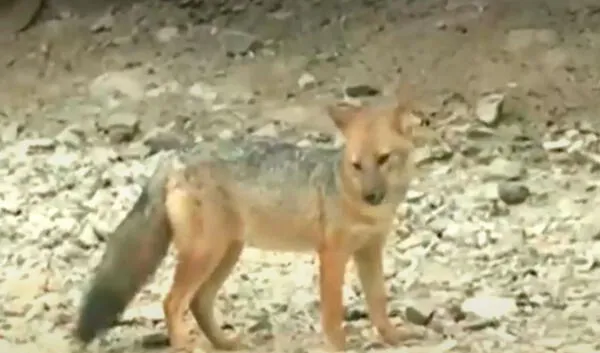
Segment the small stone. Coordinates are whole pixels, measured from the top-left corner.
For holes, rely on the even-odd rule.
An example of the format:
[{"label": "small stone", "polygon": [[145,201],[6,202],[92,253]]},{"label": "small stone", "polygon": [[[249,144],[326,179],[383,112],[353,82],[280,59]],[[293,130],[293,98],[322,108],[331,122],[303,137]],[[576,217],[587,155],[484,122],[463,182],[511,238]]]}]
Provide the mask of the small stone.
[{"label": "small stone", "polygon": [[525,168],[523,164],[517,161],[513,161],[502,158],[497,158],[487,167],[488,175],[488,179],[518,180],[525,176],[526,172]]},{"label": "small stone", "polygon": [[23,149],[29,153],[48,152],[54,150],[56,146],[56,140],[49,138],[37,138],[33,139],[28,139],[21,142]]},{"label": "small stone", "polygon": [[271,123],[264,126],[263,126],[252,133],[252,135],[260,137],[263,137],[274,138],[278,136],[278,132],[276,127],[275,124]]},{"label": "small stone", "polygon": [[70,147],[76,147],[81,146],[84,139],[85,135],[84,131],[77,126],[73,126],[71,127],[67,127],[56,136],[56,140],[57,142]]},{"label": "small stone", "polygon": [[224,30],[220,32],[220,40],[227,55],[243,55],[260,49],[263,45],[262,41],[257,37],[251,34],[245,32],[234,30]]},{"label": "small stone", "polygon": [[189,88],[188,92],[191,96],[202,99],[207,102],[213,102],[218,98],[218,94],[213,88],[206,84],[201,82],[196,82]]},{"label": "small stone", "polygon": [[506,39],[506,49],[513,52],[525,49],[537,44],[548,46],[552,46],[556,44],[560,41],[559,35],[555,30],[549,29],[521,28],[523,29],[514,29],[509,32]]},{"label": "small stone", "polygon": [[311,89],[315,87],[317,83],[315,76],[309,73],[303,73],[299,78],[297,82],[298,86],[303,90]]},{"label": "small stone", "polygon": [[489,295],[479,295],[466,299],[461,306],[461,311],[465,313],[470,313],[484,319],[496,319],[510,315],[518,310],[515,300],[511,298],[506,298]]},{"label": "small stone", "polygon": [[146,157],[152,153],[151,148],[142,142],[134,142],[128,146],[124,149],[120,151],[120,157],[124,159],[130,159],[128,158],[138,159],[142,159]]},{"label": "small stone", "polygon": [[453,156],[453,151],[449,149],[439,146],[429,146],[428,145],[424,146],[415,148],[412,154],[414,163],[418,166],[420,166],[432,163],[436,161],[445,161],[449,159]]},{"label": "small stone", "polygon": [[16,197],[8,197],[8,195],[1,195],[4,196],[0,200],[0,210],[1,210],[8,213],[13,215],[17,215],[21,213],[22,211],[22,200]]},{"label": "small stone", "polygon": [[413,190],[408,190],[406,194],[405,199],[408,201],[417,201],[421,199],[427,194],[421,191]]},{"label": "small stone", "polygon": [[596,241],[600,240],[600,219],[595,212],[593,212],[585,216],[578,222],[578,239],[582,239],[584,241]]},{"label": "small stone", "polygon": [[110,31],[113,27],[115,23],[115,19],[113,15],[109,13],[106,13],[106,14],[96,20],[90,27],[90,31],[94,33],[97,33],[106,31]]},{"label": "small stone", "polygon": [[125,71],[115,71],[113,72],[107,72],[95,78],[91,83],[89,87],[90,94],[94,96],[103,97],[119,94],[132,99],[138,100],[144,98],[145,94],[145,88],[133,74],[133,73]]},{"label": "small stone", "polygon": [[166,43],[171,41],[179,35],[179,30],[177,27],[173,26],[168,26],[160,29],[156,32],[155,36],[157,40],[158,41],[162,43]]},{"label": "small stone", "polygon": [[154,349],[168,347],[170,343],[168,335],[164,333],[153,333],[142,337],[141,344],[143,348],[148,349]]},{"label": "small stone", "polygon": [[119,143],[131,141],[135,135],[139,132],[139,127],[140,121],[138,116],[135,113],[121,112],[111,114],[107,119],[98,121],[99,127],[109,136],[109,140],[113,143]]},{"label": "small stone", "polygon": [[346,95],[352,98],[365,97],[371,97],[380,94],[380,90],[372,86],[365,84],[361,84],[357,85],[346,87],[345,91]]},{"label": "small stone", "polygon": [[155,153],[162,150],[169,150],[181,148],[186,140],[174,132],[164,128],[158,128],[152,130],[147,133],[143,139],[143,143],[150,148],[151,153]]},{"label": "small stone", "polygon": [[547,151],[562,151],[566,149],[571,145],[571,141],[569,139],[565,138],[561,138],[561,139],[550,141],[544,141],[542,144],[543,148]]},{"label": "small stone", "polygon": [[152,98],[160,96],[166,93],[177,93],[180,91],[181,87],[178,81],[173,80],[161,85],[154,87],[150,89],[146,92],[146,96]]},{"label": "small stone", "polygon": [[530,194],[529,189],[524,185],[520,183],[512,182],[502,182],[498,184],[498,197],[504,202],[509,205],[514,205],[522,203],[527,199]]},{"label": "small stone", "polygon": [[476,115],[478,119],[485,124],[490,125],[497,123],[502,113],[502,107],[504,99],[504,94],[489,94],[482,98],[477,102],[476,111]]},{"label": "small stone", "polygon": [[95,231],[93,226],[88,224],[88,225],[84,226],[77,239],[80,246],[86,249],[91,248],[97,246],[99,242],[99,238]]},{"label": "small stone", "polygon": [[420,301],[416,303],[412,303],[405,308],[405,314],[406,320],[414,324],[422,326],[427,326],[431,322],[435,315],[435,311],[434,306],[430,303],[424,301]]},{"label": "small stone", "polygon": [[234,133],[233,131],[229,129],[225,129],[219,133],[218,137],[223,140],[229,140],[233,138],[234,137]]},{"label": "small stone", "polygon": [[6,126],[2,127],[2,131],[1,134],[2,138],[2,142],[9,143],[9,142],[13,142],[18,138],[19,134],[23,131],[25,125],[21,122],[13,121]]},{"label": "small stone", "polygon": [[143,321],[149,321],[156,322],[164,320],[164,314],[162,304],[158,302],[154,302],[149,304],[134,306],[125,311],[122,320],[126,322]]},{"label": "small stone", "polygon": [[297,146],[301,148],[308,148],[312,146],[313,144],[310,139],[305,138],[297,142],[296,145]]}]

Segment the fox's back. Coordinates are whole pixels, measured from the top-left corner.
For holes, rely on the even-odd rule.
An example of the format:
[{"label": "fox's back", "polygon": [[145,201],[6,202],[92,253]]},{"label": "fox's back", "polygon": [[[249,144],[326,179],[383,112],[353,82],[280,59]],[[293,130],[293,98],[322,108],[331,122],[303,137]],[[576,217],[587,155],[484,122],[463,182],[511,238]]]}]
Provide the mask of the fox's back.
[{"label": "fox's back", "polygon": [[318,230],[318,220],[322,217],[323,209],[322,198],[336,199],[339,194],[337,182],[337,169],[340,158],[340,150],[331,148],[301,147],[288,143],[267,139],[239,139],[201,143],[179,157],[185,165],[192,168],[190,177],[197,180],[191,184],[199,186],[208,184],[210,188],[220,188],[232,202],[229,207],[243,218],[249,242],[261,248],[273,248],[298,250],[302,248],[311,249],[314,245],[312,237]]},{"label": "fox's back", "polygon": [[230,181],[243,185],[259,195],[285,198],[311,190],[316,187],[325,192],[335,192],[336,168],[339,162],[340,150],[331,148],[307,147],[299,147],[293,144],[269,139],[240,139],[233,140],[223,140],[197,144],[184,158],[189,159],[188,165],[205,165],[220,172]]}]

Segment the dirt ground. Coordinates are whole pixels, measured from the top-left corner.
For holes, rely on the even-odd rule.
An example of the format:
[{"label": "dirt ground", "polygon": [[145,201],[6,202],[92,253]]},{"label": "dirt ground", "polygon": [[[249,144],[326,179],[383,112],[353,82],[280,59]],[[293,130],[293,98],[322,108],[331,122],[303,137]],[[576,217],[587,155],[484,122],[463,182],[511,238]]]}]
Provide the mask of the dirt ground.
[{"label": "dirt ground", "polygon": [[[462,0],[226,1],[181,0],[137,3],[130,7],[77,15],[58,10],[17,35],[0,38],[0,219],[0,348],[21,352],[73,352],[70,335],[83,289],[104,248],[105,240],[133,203],[161,150],[178,147],[184,141],[248,135],[270,136],[305,144],[331,144],[338,140],[323,108],[341,98],[373,104],[393,100],[396,88],[406,81],[413,86],[417,112],[428,121],[437,138],[416,150],[420,173],[399,212],[399,221],[387,249],[386,265],[391,311],[395,318],[425,333],[425,337],[395,348],[382,346],[369,328],[363,298],[352,272],[345,293],[350,343],[354,351],[409,352],[599,352],[600,286],[597,280],[600,257],[600,222],[593,211],[600,205],[598,191],[600,107],[600,6],[596,1],[556,0]],[[314,259],[307,255],[275,254],[249,250],[219,296],[218,307],[227,325],[243,332],[248,352],[316,352],[322,348]],[[165,348],[150,347],[148,336],[164,333],[160,300],[171,282],[172,255],[125,313],[121,324],[89,347],[90,352],[168,352]],[[212,350],[199,338],[198,353]]]}]

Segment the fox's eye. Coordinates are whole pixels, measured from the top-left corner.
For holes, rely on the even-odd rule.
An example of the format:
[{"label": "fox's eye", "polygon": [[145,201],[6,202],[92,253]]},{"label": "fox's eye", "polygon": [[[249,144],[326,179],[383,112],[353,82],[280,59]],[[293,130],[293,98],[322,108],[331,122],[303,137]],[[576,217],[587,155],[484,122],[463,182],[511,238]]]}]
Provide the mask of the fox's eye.
[{"label": "fox's eye", "polygon": [[361,170],[362,168],[361,164],[359,163],[361,162],[356,161],[351,163],[353,164],[352,165],[355,170]]},{"label": "fox's eye", "polygon": [[387,153],[380,155],[377,159],[377,161],[378,165],[382,165],[386,163],[389,159],[390,155],[389,153]]}]

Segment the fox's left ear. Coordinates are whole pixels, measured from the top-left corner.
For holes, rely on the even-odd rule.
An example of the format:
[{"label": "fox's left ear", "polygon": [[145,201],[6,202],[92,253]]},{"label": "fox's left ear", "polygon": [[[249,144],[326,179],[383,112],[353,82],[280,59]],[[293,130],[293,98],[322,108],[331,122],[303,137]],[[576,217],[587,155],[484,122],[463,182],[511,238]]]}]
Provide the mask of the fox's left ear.
[{"label": "fox's left ear", "polygon": [[409,83],[404,83],[398,87],[395,93],[396,97],[396,105],[393,111],[392,118],[393,128],[399,133],[406,136],[412,136],[415,128],[421,124],[421,120],[415,115],[413,113],[414,94],[415,88]]},{"label": "fox's left ear", "polygon": [[416,116],[412,111],[408,105],[402,104],[398,104],[394,109],[392,119],[392,124],[394,129],[399,133],[406,136],[412,136],[414,132],[414,129],[421,125],[421,119]]},{"label": "fox's left ear", "polygon": [[327,106],[327,112],[329,116],[337,128],[343,133],[347,128],[351,122],[355,119],[359,112],[361,108],[346,102],[341,102],[334,105]]}]

